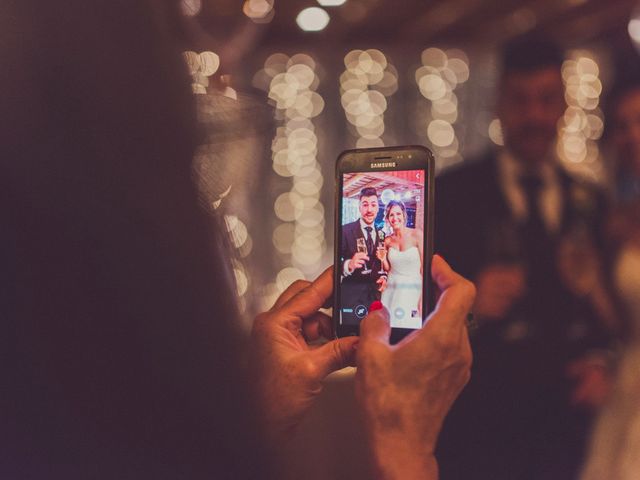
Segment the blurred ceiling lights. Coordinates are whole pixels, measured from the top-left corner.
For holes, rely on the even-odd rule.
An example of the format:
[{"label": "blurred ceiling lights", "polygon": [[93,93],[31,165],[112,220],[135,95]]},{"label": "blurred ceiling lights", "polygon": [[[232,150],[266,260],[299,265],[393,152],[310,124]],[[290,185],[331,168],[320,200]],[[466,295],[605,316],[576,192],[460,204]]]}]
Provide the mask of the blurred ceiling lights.
[{"label": "blurred ceiling lights", "polygon": [[636,49],[640,49],[640,7],[632,11],[631,17],[629,21],[627,29],[633,43]]},{"label": "blurred ceiling lights", "polygon": [[220,66],[220,57],[215,53],[210,51],[206,51],[199,54],[192,51],[187,51],[183,53],[183,58],[186,63],[192,78],[192,89],[194,94],[206,94],[209,83],[209,78],[217,72]]},{"label": "blurred ceiling lights", "polygon": [[189,17],[193,17],[199,14],[201,10],[202,6],[201,0],[181,0],[181,10],[184,15]]},{"label": "blurred ceiling lights", "polygon": [[301,11],[296,18],[296,22],[300,28],[304,31],[310,32],[321,31],[328,25],[330,18],[326,11],[318,7],[309,7]]},{"label": "blurred ceiling lights", "polygon": [[317,0],[319,5],[320,5],[324,7],[331,7],[340,6],[347,2],[345,1],[347,0]]},{"label": "blurred ceiling lights", "polygon": [[243,13],[253,21],[256,23],[267,23],[271,21],[274,15],[275,11],[273,7],[274,5],[274,0],[245,0],[243,7]]}]

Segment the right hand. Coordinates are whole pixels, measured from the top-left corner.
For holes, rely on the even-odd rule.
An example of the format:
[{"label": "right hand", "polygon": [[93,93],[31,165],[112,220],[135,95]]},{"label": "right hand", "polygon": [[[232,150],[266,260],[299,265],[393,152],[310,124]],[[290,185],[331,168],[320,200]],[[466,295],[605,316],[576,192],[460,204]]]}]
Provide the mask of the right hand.
[{"label": "right hand", "polygon": [[526,283],[525,274],[523,267],[519,265],[495,264],[487,267],[479,273],[476,280],[477,294],[476,301],[473,309],[475,314],[480,318],[497,319],[503,319],[509,311],[518,300],[524,295]]},{"label": "right hand", "polygon": [[349,271],[352,272],[356,269],[365,267],[365,262],[369,260],[369,256],[365,253],[361,252],[356,252],[353,257],[349,260],[348,267]]},{"label": "right hand", "polygon": [[390,327],[388,312],[384,309],[372,312],[361,322],[361,335],[357,350],[356,394],[365,416],[365,424],[379,478],[437,478],[437,464],[433,455],[442,423],[453,402],[469,379],[472,356],[465,321],[473,303],[475,292],[473,284],[454,272],[441,257],[435,255],[432,262],[432,277],[442,292],[436,308],[423,328],[412,333],[395,346],[389,345]]}]

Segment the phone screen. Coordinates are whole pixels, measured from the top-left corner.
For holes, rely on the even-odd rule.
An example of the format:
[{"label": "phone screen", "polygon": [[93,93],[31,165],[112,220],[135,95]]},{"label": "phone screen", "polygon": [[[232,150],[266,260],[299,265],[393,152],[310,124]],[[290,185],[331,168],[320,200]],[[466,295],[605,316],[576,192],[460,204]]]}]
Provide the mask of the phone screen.
[{"label": "phone screen", "polygon": [[359,172],[343,172],[339,174],[338,223],[339,228],[337,264],[339,284],[337,295],[338,323],[343,326],[357,325],[368,314],[371,303],[379,299],[390,313],[391,327],[395,329],[421,329],[426,306],[424,282],[425,256],[425,220],[430,207],[426,202],[430,196],[426,189],[428,171],[421,169]]}]

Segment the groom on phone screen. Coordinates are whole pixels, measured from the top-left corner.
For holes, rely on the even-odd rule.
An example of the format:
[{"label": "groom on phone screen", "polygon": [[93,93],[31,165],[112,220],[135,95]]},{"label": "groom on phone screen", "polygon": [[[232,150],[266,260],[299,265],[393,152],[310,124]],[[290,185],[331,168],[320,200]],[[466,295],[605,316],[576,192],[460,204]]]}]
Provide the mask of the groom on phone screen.
[{"label": "groom on phone screen", "polygon": [[[374,223],[379,210],[378,196],[375,188],[367,187],[362,189],[359,195],[359,218],[353,222],[343,225],[341,243],[342,286],[343,304],[346,308],[343,312],[343,320],[348,322],[350,318],[356,323],[364,317],[362,307],[367,310],[372,302],[380,299],[380,291],[385,287],[385,276],[380,274],[381,268],[381,262],[376,256],[376,247],[384,242],[380,238],[382,230],[377,229]],[[358,239],[363,239],[367,252],[358,251]]]}]

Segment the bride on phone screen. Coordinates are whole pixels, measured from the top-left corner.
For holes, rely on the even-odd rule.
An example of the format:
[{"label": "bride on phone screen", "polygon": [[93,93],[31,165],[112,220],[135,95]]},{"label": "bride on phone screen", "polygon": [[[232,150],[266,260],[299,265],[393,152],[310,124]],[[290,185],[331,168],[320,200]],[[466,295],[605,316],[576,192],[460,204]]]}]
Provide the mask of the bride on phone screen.
[{"label": "bride on phone screen", "polygon": [[415,228],[406,227],[407,219],[406,208],[402,202],[392,200],[387,205],[385,211],[385,219],[391,228],[392,234],[386,237],[384,243],[386,253],[380,252],[383,269],[388,272],[388,277],[386,287],[382,293],[381,301],[391,314],[391,326],[397,328],[420,328],[422,324],[422,313],[421,309],[422,299],[423,232]]}]

